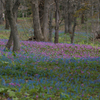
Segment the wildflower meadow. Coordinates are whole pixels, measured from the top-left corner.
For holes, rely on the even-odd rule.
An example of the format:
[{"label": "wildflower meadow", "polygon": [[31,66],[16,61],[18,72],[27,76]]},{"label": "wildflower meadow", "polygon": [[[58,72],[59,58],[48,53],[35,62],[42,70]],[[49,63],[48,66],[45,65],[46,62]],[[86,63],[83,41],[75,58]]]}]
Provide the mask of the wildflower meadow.
[{"label": "wildflower meadow", "polygon": [[100,47],[97,46],[73,44],[61,43],[56,44],[47,42],[24,41],[20,41],[21,47],[21,51],[15,53],[10,50],[5,50],[4,48],[7,42],[7,39],[0,39],[0,100],[100,100]]}]

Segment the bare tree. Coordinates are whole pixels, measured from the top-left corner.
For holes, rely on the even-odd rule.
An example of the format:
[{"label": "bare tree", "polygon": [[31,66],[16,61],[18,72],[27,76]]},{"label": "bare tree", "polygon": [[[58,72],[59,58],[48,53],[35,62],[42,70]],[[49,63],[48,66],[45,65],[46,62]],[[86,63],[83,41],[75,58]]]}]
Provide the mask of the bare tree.
[{"label": "bare tree", "polygon": [[48,28],[49,30],[48,25],[48,21],[49,11],[48,13],[49,9],[49,4],[50,0],[45,0],[44,6],[44,10],[43,21],[43,32],[44,40],[46,43],[49,39],[48,40],[49,36],[49,31]]},{"label": "bare tree", "polygon": [[71,32],[71,19],[70,21],[71,14],[70,10],[71,10],[70,4],[70,0],[65,0],[63,1],[64,7],[64,13],[65,25],[65,33],[67,33]]},{"label": "bare tree", "polygon": [[49,41],[49,14],[50,2],[53,0],[32,0],[32,4],[33,18],[34,33],[34,37],[36,41],[45,41],[45,42]]},{"label": "bare tree", "polygon": [[52,6],[50,7],[49,18],[49,42],[52,42],[52,36],[53,24],[52,26],[53,22],[53,13],[54,7]]},{"label": "bare tree", "polygon": [[43,22],[44,10],[44,0],[39,0],[39,16],[40,20],[41,30],[43,33]]},{"label": "bare tree", "polygon": [[38,41],[43,41],[44,40],[44,36],[43,38],[42,33],[40,23],[39,15],[39,11],[38,2],[39,4],[38,0],[32,0],[32,6],[33,16],[33,20],[34,32],[34,36],[37,42]]},{"label": "bare tree", "polygon": [[55,14],[55,25],[56,23],[55,30],[55,38],[54,43],[58,43],[59,37],[59,0],[55,0],[56,9]]},{"label": "bare tree", "polygon": [[17,11],[20,4],[20,0],[16,0],[14,4],[13,1],[14,0],[6,0],[6,4],[5,8],[7,13],[7,18],[8,18],[11,30],[10,36],[8,42],[6,46],[6,48],[10,49],[10,47],[12,43],[12,38],[13,40],[13,51],[19,51],[20,49],[20,43],[18,33],[16,22],[16,19],[14,15],[15,15],[16,11]]}]

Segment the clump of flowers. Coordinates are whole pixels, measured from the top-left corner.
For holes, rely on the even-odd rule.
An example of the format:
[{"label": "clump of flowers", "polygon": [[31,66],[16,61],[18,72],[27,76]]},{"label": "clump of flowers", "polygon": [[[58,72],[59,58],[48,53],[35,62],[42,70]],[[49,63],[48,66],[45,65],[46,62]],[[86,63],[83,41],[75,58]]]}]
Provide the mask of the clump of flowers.
[{"label": "clump of flowers", "polygon": [[20,84],[16,83],[9,83],[9,85],[15,86],[19,86],[20,88]]}]

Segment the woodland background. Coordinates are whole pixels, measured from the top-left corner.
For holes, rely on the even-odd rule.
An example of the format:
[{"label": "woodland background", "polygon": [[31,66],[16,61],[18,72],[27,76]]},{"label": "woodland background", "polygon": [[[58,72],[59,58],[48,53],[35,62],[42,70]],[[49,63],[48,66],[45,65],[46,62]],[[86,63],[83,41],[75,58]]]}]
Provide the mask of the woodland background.
[{"label": "woodland background", "polygon": [[[1,30],[7,30],[11,29],[12,31],[12,35],[10,34],[9,40],[6,46],[9,49],[11,46],[13,40],[14,43],[15,51],[20,48],[19,45],[20,44],[19,41],[22,40],[28,40],[41,41],[58,43],[59,41],[59,37],[60,33],[64,33],[63,36],[67,36],[64,40],[63,42],[66,41],[66,43],[79,43],[82,39],[84,43],[89,43],[91,39],[91,43],[95,44],[98,40],[99,42],[100,34],[100,9],[100,1],[98,0],[53,0],[8,0],[0,0],[0,25],[4,25],[6,27],[1,28]],[[23,32],[19,31],[17,33],[17,30],[23,30]],[[77,41],[75,41],[75,37],[78,37]],[[80,36],[80,34],[83,34],[83,36]],[[7,32],[7,36],[9,36],[8,34]],[[6,33],[6,32],[7,31],[3,32]],[[18,34],[19,32],[19,36]],[[84,40],[85,38],[85,42]]]}]

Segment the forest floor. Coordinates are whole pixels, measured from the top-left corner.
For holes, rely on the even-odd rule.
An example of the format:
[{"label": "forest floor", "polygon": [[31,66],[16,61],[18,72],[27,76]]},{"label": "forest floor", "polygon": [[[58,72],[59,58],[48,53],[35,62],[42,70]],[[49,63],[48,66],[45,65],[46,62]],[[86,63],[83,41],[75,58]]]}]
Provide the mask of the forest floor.
[{"label": "forest floor", "polygon": [[[6,45],[10,30],[4,30],[4,26],[0,26],[3,30],[0,29],[0,82],[0,99],[3,100],[100,100],[100,50],[99,43],[93,44],[89,41],[88,40],[89,44],[86,44],[86,37],[84,32],[81,32],[81,34],[76,33],[75,42],[75,44],[70,44],[70,40],[69,37],[60,31],[60,38],[59,39],[60,43],[56,44],[52,43],[27,41],[20,41],[21,45],[21,49],[20,52],[15,53],[11,51],[13,49],[6,51],[4,49],[5,45]],[[22,28],[19,28],[19,30],[20,34],[24,34]],[[27,30],[26,33],[28,32]]]}]

